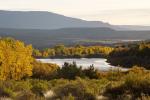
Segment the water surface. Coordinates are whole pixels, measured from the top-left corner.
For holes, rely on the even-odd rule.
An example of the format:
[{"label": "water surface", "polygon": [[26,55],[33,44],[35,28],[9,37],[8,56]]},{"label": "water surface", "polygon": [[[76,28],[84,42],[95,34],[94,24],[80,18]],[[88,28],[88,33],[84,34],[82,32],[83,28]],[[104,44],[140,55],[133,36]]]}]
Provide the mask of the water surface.
[{"label": "water surface", "polygon": [[72,63],[73,62],[77,62],[75,63],[79,66],[82,66],[82,68],[86,68],[90,66],[90,65],[94,65],[95,68],[99,70],[105,70],[103,71],[113,69],[118,67],[113,66],[106,62],[107,60],[108,59],[98,58],[82,58],[80,59],[37,59],[37,60],[42,62],[45,63],[53,63],[59,65],[61,67],[64,63],[65,62]]}]

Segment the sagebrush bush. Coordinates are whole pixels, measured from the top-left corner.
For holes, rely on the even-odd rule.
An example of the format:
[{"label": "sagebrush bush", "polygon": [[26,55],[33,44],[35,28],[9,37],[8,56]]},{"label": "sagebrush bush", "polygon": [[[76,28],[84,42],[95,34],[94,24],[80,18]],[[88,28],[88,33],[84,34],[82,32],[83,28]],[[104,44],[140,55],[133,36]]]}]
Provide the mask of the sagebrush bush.
[{"label": "sagebrush bush", "polygon": [[116,98],[120,97],[124,95],[131,95],[131,97],[135,99],[136,98],[141,97],[141,95],[142,93],[146,95],[150,95],[150,73],[146,71],[138,69],[139,68],[135,68],[131,70],[130,70],[128,74],[123,77],[121,81],[120,79],[120,84],[118,80],[118,82],[114,82],[118,84],[114,84],[114,83],[109,88],[108,87],[105,93],[111,95],[111,97]]}]

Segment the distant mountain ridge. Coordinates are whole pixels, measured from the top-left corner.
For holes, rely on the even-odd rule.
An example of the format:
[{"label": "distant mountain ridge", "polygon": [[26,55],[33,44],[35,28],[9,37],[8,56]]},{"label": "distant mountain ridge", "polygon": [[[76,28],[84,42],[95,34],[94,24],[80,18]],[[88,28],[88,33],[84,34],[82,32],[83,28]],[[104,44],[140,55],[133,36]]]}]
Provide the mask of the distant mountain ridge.
[{"label": "distant mountain ridge", "polygon": [[47,30],[52,29],[69,28],[89,28],[106,27],[111,28],[117,30],[150,30],[150,27],[148,26],[132,26],[116,25],[112,25],[108,23],[105,23],[101,21],[88,21],[80,19],[68,17],[63,15],[58,14],[44,11],[8,11],[0,10],[0,28],[5,28],[22,29],[49,29]]},{"label": "distant mountain ridge", "polygon": [[111,27],[111,25],[107,23],[104,23],[100,21],[87,21],[79,19],[68,17],[61,15],[49,12],[41,11],[0,11],[0,28],[7,28],[24,29],[57,29],[64,28],[85,27]]},{"label": "distant mountain ridge", "polygon": [[116,26],[121,28],[119,29],[118,27],[118,30],[138,30],[136,31],[142,30],[146,30],[144,31],[150,30],[150,26],[146,26],[138,25],[116,25]]}]

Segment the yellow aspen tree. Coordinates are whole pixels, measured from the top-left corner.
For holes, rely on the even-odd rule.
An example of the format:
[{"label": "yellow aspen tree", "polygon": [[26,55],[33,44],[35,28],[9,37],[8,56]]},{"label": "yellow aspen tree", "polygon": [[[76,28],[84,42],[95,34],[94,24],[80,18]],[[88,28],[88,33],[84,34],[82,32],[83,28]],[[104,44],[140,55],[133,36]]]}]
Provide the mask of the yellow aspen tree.
[{"label": "yellow aspen tree", "polygon": [[27,77],[32,75],[32,66],[31,64],[33,60],[32,55],[32,47],[31,45],[25,46],[24,43],[16,40],[6,39],[1,39],[0,42],[0,80],[10,80],[8,79],[20,80],[22,78]]}]

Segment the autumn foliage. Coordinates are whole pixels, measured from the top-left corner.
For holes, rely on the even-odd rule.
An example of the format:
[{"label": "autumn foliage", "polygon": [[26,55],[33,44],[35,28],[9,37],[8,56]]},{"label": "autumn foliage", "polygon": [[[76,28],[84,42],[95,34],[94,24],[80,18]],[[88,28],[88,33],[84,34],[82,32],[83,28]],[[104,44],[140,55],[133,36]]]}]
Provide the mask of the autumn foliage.
[{"label": "autumn foliage", "polygon": [[35,49],[33,52],[33,56],[36,57],[49,57],[53,58],[51,57],[58,58],[80,58],[84,57],[89,58],[95,57],[93,58],[98,57],[105,57],[109,55],[109,53],[111,53],[112,52],[114,48],[106,46],[84,46],[78,45],[71,47],[67,47],[63,45],[56,45],[56,46],[52,48],[48,48],[40,51]]},{"label": "autumn foliage", "polygon": [[6,80],[13,79],[18,80],[32,75],[32,67],[31,63],[33,59],[31,55],[32,55],[32,47],[31,45],[25,46],[24,43],[17,40],[15,40],[10,38],[6,38],[4,39],[0,39],[0,80]]}]

